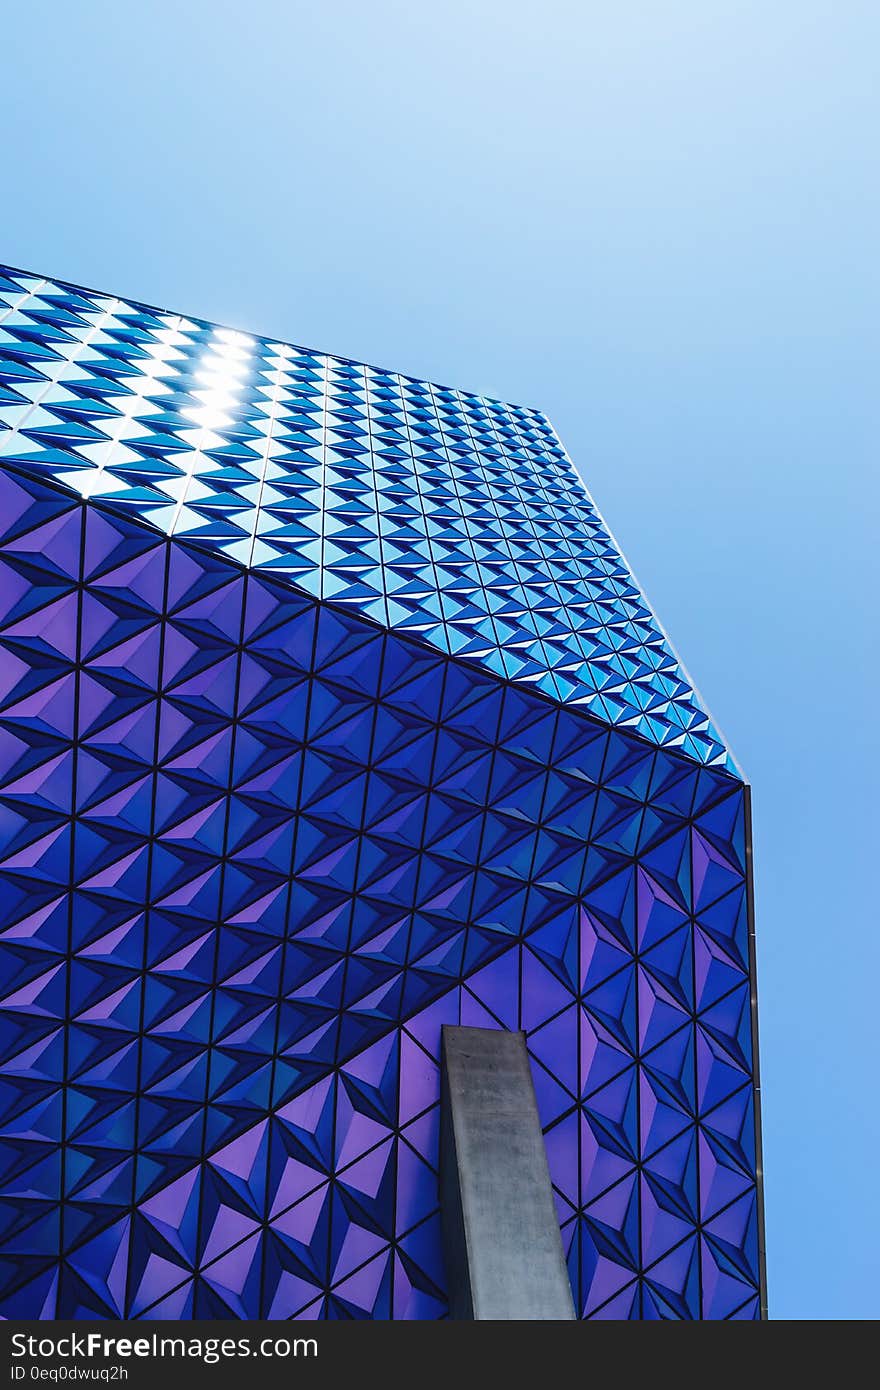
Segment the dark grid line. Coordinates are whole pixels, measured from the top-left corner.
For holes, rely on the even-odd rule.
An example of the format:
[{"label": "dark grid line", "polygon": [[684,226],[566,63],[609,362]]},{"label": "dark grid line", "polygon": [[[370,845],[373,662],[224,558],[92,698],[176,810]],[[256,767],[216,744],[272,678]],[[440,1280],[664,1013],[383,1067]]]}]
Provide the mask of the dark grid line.
[{"label": "dark grid line", "polygon": [[[171,557],[171,541],[166,539],[159,626],[160,630],[155,707],[155,721],[151,775],[151,798],[147,850],[146,883],[146,899],[144,913],[136,1072],[131,1208],[133,1213],[136,1207],[137,1179],[138,1174],[141,1108],[143,1093],[143,1080],[142,1069],[145,1034],[144,1023],[148,977],[149,933],[152,903],[152,877],[155,842],[156,809],[159,775],[159,756],[166,628],[168,613],[168,588]],[[123,1315],[129,1317],[134,1295],[132,1284],[133,1269],[130,1262],[126,1274]]]},{"label": "dark grid line", "polygon": [[84,502],[80,506],[80,548],[77,577],[73,590],[77,595],[74,669],[73,712],[71,763],[70,844],[68,888],[68,913],[65,976],[65,994],[61,1116],[59,1236],[59,1290],[64,1277],[66,1248],[66,1217],[68,1210],[67,1183],[67,1164],[69,1144],[70,1046],[71,1014],[72,1003],[71,990],[74,957],[73,953],[75,861],[75,837],[79,751],[77,738],[80,722],[80,694],[82,651],[82,593],[84,578],[86,526],[86,508]]}]

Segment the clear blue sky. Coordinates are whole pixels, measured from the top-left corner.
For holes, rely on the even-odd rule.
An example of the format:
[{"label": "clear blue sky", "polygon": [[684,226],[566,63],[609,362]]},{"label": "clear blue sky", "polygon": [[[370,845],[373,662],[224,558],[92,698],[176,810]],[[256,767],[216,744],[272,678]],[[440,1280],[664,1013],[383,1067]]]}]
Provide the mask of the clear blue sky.
[{"label": "clear blue sky", "polygon": [[137,5],[87,0],[4,8],[0,100],[3,137],[0,260],[547,410],[754,785],[770,1315],[813,1318],[880,1317],[879,1109],[876,1076],[880,933],[877,920],[878,422],[880,11],[874,0],[636,0],[615,4],[581,0],[439,0],[434,6],[395,0],[174,0]]}]

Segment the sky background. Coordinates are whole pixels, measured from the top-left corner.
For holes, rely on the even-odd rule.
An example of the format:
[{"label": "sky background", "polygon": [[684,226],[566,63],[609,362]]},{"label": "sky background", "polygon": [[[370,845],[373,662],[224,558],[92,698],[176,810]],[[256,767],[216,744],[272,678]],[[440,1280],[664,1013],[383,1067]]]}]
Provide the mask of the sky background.
[{"label": "sky background", "polygon": [[156,0],[137,6],[101,0],[4,7],[2,39],[0,261],[239,327],[546,410],[753,784],[770,1314],[778,1318],[880,1317],[879,1109],[876,1080],[880,932],[877,917],[878,466],[880,9],[874,0],[605,0],[440,0],[432,5],[396,1]]}]

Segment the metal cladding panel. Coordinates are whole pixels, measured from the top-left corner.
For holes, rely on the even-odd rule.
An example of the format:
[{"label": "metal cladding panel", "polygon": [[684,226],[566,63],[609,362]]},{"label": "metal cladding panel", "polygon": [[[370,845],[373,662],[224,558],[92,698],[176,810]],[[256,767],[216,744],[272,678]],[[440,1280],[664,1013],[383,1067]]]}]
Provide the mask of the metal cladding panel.
[{"label": "metal cladding panel", "polygon": [[[145,389],[127,399],[161,333],[192,333],[197,355],[211,329],[168,326],[158,314],[16,276],[1,291],[40,300],[3,318],[0,398],[20,423],[0,437],[0,1313],[8,1317],[441,1317],[448,1311],[439,1222],[440,1031],[442,1023],[525,1031],[576,1310],[580,1317],[753,1318],[761,1308],[746,787],[728,768],[650,738],[468,652],[452,654],[430,635],[370,614],[359,598],[320,593],[261,559],[255,530],[244,559],[217,543],[241,493],[246,430],[201,434],[192,451],[210,461],[216,509],[197,535],[158,525],[145,504],[170,485],[185,442]],[[104,451],[101,473],[134,466],[125,487],[105,494],[71,480],[71,461]],[[293,485],[284,525],[304,545]],[[373,495],[399,506],[381,466]],[[149,407],[151,442],[127,432]],[[344,553],[366,554],[357,520]]]}]

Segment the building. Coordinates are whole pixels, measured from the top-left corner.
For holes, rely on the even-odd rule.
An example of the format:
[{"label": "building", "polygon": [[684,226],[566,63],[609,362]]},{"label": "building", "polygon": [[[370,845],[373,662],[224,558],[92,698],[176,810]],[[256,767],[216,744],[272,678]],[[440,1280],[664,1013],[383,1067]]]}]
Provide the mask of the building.
[{"label": "building", "polygon": [[748,789],[547,420],[538,413],[9,269],[0,275],[0,1310],[6,1317],[439,1317],[447,1311],[438,1186],[441,1024],[525,1031],[562,1238],[579,1317],[753,1319],[762,1308]]}]

